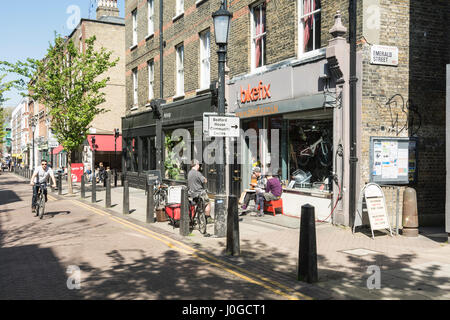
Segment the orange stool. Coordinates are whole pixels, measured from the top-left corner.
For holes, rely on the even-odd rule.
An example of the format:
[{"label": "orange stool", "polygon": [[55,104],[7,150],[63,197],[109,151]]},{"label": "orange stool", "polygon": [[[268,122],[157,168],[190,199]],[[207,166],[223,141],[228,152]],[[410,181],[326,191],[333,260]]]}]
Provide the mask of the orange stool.
[{"label": "orange stool", "polygon": [[[281,198],[277,200],[267,201],[264,202],[264,211],[268,212],[272,212],[275,217],[276,214],[276,209],[281,209],[281,214],[285,214],[283,212],[283,203]],[[260,208],[260,206],[258,206],[258,211]]]}]

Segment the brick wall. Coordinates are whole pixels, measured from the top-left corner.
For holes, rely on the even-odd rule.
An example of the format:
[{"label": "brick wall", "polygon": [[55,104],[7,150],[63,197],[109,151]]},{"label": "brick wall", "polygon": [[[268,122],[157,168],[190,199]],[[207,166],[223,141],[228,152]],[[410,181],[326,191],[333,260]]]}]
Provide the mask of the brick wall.
[{"label": "brick wall", "polygon": [[[88,21],[84,21],[82,27],[84,40],[95,35],[96,39],[94,47],[97,52],[102,48],[113,52],[111,56],[110,60],[114,60],[119,59],[116,66],[108,70],[100,79],[109,77],[110,79],[106,87],[101,91],[105,93],[106,101],[98,107],[108,111],[96,116],[90,125],[95,128],[112,132],[116,128],[121,128],[121,117],[125,115],[125,108],[124,110],[126,92],[125,89],[125,53],[124,49],[125,35],[124,26],[102,23]],[[79,39],[79,31],[74,34],[73,38],[76,46]]]},{"label": "brick wall", "polygon": [[[417,0],[379,0],[381,16],[378,44],[399,47],[399,63],[397,67],[370,65],[370,46],[363,34],[363,24],[370,18],[363,10],[363,0],[358,3],[357,26],[358,50],[362,57],[361,65],[362,73],[359,83],[362,87],[359,98],[360,118],[360,185],[369,181],[369,149],[371,136],[409,136],[416,132],[419,138],[419,184],[416,185],[421,223],[433,223],[443,218],[444,198],[443,192],[445,171],[444,167],[445,149],[443,144],[445,129],[443,113],[445,109],[445,62],[449,63],[448,52],[448,35],[445,31],[450,2],[446,0],[434,0],[429,3]],[[194,0],[185,0],[185,14],[175,20],[175,0],[165,0],[164,5],[164,98],[170,102],[175,94],[175,46],[183,42],[185,59],[185,98],[195,95],[199,85],[199,33],[207,28],[211,29],[211,81],[217,80],[217,57],[211,13],[219,8],[221,0],[208,0],[196,5]],[[127,108],[133,103],[131,70],[139,65],[139,111],[145,110],[147,91],[147,71],[146,62],[150,59],[155,59],[155,97],[159,97],[159,35],[157,30],[154,37],[146,40],[147,20],[146,0],[128,0],[126,4],[126,52]],[[267,65],[298,57],[297,1],[267,0],[266,27]],[[227,2],[233,15],[228,50],[228,66],[230,70],[230,78],[250,72],[251,25],[250,6],[257,2],[249,0],[232,0]],[[343,24],[349,30],[348,8],[350,0],[322,0],[322,20],[321,47],[327,46],[336,11],[341,10]],[[131,11],[138,7],[138,47],[130,51],[132,35]],[[417,125],[417,115],[407,111],[406,104],[409,100],[413,102],[422,118],[422,124],[418,132],[411,124],[413,117]],[[396,201],[396,189],[385,190],[390,207]],[[159,0],[155,0],[155,30],[159,29]],[[390,110],[385,104],[392,96],[396,96],[397,105]],[[402,200],[403,187],[400,193],[400,213]]]},{"label": "brick wall", "polygon": [[418,163],[419,181],[416,187],[418,200],[419,225],[444,225],[445,199],[445,102],[446,64],[450,63],[450,47],[448,42],[450,29],[448,23],[450,12],[450,2],[446,0],[421,1],[411,0],[410,9],[410,52],[409,97],[421,118],[421,126],[417,134],[419,138],[419,148]]}]

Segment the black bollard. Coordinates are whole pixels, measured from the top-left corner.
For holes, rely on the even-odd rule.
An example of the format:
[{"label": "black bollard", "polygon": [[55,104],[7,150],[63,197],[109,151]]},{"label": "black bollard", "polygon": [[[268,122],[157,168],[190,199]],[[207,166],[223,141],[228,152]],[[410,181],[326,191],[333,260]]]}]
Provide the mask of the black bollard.
[{"label": "black bollard", "polygon": [[129,209],[129,191],[128,180],[124,179],[123,184],[123,213],[124,215],[128,215],[130,210]]},{"label": "black bollard", "polygon": [[318,281],[317,258],[316,242],[315,219],[314,207],[308,204],[302,206],[301,213],[300,240],[299,248],[298,275],[298,280],[310,283],[314,283]]},{"label": "black bollard", "polygon": [[239,227],[238,204],[237,197],[234,195],[230,195],[228,198],[228,203],[227,226],[227,246],[226,251],[228,255],[239,256],[240,254],[240,242]]},{"label": "black bollard", "polygon": [[189,219],[190,221],[189,214],[189,201],[187,195],[187,191],[185,187],[183,186],[181,190],[181,196],[180,217],[180,235],[183,236],[188,236],[190,232],[189,227]]},{"label": "black bollard", "polygon": [[146,216],[146,222],[149,223],[155,223],[155,218],[154,214],[155,210],[155,205],[153,193],[154,186],[152,182],[150,185],[147,181],[147,206],[146,211],[147,209]]},{"label": "black bollard", "polygon": [[96,203],[96,179],[95,170],[92,170],[92,177],[91,194],[91,201],[92,203]]},{"label": "black bollard", "polygon": [[85,174],[82,174],[81,177],[81,192],[80,190],[81,199],[84,199],[85,197]]},{"label": "black bollard", "polygon": [[58,182],[57,180],[58,186],[58,195],[62,195],[62,173],[58,174]]},{"label": "black bollard", "polygon": [[117,179],[118,181],[117,175],[117,171],[115,168],[114,173],[114,187],[117,188]]},{"label": "black bollard", "polygon": [[105,179],[106,192],[105,199],[105,206],[106,208],[110,208],[111,206],[111,176],[110,172],[106,172]]}]

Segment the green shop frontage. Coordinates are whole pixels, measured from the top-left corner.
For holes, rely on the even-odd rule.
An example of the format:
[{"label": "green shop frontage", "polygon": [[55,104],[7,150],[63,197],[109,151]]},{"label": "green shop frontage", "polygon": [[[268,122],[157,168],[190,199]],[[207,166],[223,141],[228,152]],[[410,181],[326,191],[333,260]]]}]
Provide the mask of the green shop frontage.
[{"label": "green shop frontage", "polygon": [[[160,105],[154,102],[149,110],[132,114],[122,118],[122,169],[131,187],[142,189],[146,188],[147,175],[150,170],[160,170],[163,182],[170,185],[185,185],[190,166],[189,161],[194,158],[202,159],[203,149],[209,142],[203,140],[201,121],[203,120],[203,113],[216,111],[216,97],[211,91],[191,98]],[[201,169],[204,176],[208,179],[207,188],[210,193],[216,193],[216,166],[203,163]],[[185,129],[189,134],[189,142],[186,136],[173,138],[172,135],[176,129]],[[182,150],[176,158],[175,153],[178,150]]]}]

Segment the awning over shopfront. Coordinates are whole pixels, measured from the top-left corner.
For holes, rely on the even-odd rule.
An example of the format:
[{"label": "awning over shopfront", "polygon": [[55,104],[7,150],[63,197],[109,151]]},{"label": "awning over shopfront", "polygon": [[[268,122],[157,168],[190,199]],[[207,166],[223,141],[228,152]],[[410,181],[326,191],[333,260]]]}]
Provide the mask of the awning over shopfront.
[{"label": "awning over shopfront", "polygon": [[63,146],[61,145],[57,146],[59,147],[53,149],[52,151],[52,155],[55,155],[59,153],[63,150]]},{"label": "awning over shopfront", "polygon": [[[92,136],[95,136],[96,151],[113,152],[115,151],[115,140],[114,135],[104,135],[97,134],[93,135],[88,135],[87,139],[90,147],[92,151]],[[119,136],[116,141],[116,151],[121,152],[122,150],[122,136]]]}]

